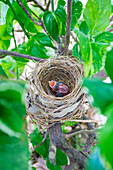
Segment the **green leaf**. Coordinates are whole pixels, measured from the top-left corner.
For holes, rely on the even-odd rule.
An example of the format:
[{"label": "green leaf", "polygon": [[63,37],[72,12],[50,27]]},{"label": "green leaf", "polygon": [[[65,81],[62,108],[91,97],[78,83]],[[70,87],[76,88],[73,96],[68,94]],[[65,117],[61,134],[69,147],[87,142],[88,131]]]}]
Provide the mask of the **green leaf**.
[{"label": "green leaf", "polygon": [[97,71],[101,71],[100,70],[103,65],[102,66],[103,62],[103,57],[106,51],[105,51],[108,45],[109,44],[101,43],[91,43],[92,56],[93,58],[92,57],[92,62],[94,69],[94,73],[99,72]]},{"label": "green leaf", "polygon": [[2,2],[1,3],[1,7],[0,8],[1,12],[0,19],[0,25],[4,24],[6,21],[6,15],[8,8],[8,6]]},{"label": "green leaf", "polygon": [[67,156],[66,156],[64,152],[63,152],[59,149],[57,147],[56,156],[56,165],[58,165],[63,166],[68,164]]},{"label": "green leaf", "polygon": [[64,7],[66,3],[65,0],[58,0],[58,2],[57,6],[61,5],[62,6]]},{"label": "green leaf", "polygon": [[80,18],[83,8],[83,6],[81,2],[79,1],[75,2],[77,1],[73,0],[72,5],[72,10],[71,23],[71,30],[73,30],[73,28],[74,28],[76,24],[78,19]]},{"label": "green leaf", "polygon": [[7,135],[0,131],[0,169],[4,169],[5,170],[5,169],[10,170],[8,169],[16,170],[25,169],[23,170],[28,170],[28,161],[29,157],[28,144],[26,135],[24,134],[21,138],[11,137]]},{"label": "green leaf", "polygon": [[46,53],[46,48],[43,46],[39,44],[35,41],[34,37],[32,37],[27,43],[27,54],[32,55],[30,56],[34,56],[40,58],[47,59],[48,57]]},{"label": "green leaf", "polygon": [[1,65],[0,66],[0,79],[8,78],[8,77]]},{"label": "green leaf", "polygon": [[84,65],[84,69],[86,77],[91,75],[95,73],[101,69],[103,62],[103,57],[106,51],[106,49],[108,45],[107,43],[97,43],[97,42],[95,43],[91,42],[85,34],[80,31],[76,29],[75,30],[76,34],[77,32],[77,36],[79,41],[80,51],[83,59],[85,63]]},{"label": "green leaf", "polygon": [[90,58],[90,42],[88,38],[85,34],[80,31],[76,29],[75,31],[77,34],[78,40],[79,38],[80,51],[83,59],[85,63],[89,62]]},{"label": "green leaf", "polygon": [[[8,10],[7,17],[7,25],[8,23],[11,27],[12,26],[14,19],[18,21],[19,20],[21,21],[27,31],[31,33],[37,33],[37,30],[38,26],[35,26],[35,25],[31,20],[26,14],[22,8],[20,7],[18,3],[14,1],[12,4],[12,8],[14,9],[16,16],[14,14],[11,9]],[[27,10],[28,10],[28,11],[31,15],[31,12],[27,4],[27,1],[22,1],[22,2]]]},{"label": "green leaf", "polygon": [[13,78],[16,76],[11,73],[13,72],[16,65],[16,64],[15,60],[11,57],[10,56],[6,56],[6,57],[0,60],[0,63],[2,67],[7,74],[7,75],[9,78]]},{"label": "green leaf", "polygon": [[[61,35],[65,35],[66,33],[66,12],[64,8],[60,5],[59,5],[55,11],[54,13],[58,21],[58,18],[60,22],[59,33]],[[58,25],[59,27],[59,24],[57,21]]]},{"label": "green leaf", "polygon": [[4,81],[0,82],[0,107],[1,111],[0,118],[1,123],[8,127],[10,129],[16,132],[24,131],[23,130],[23,121],[22,116],[25,116],[26,114],[25,107],[22,101],[22,95],[24,92],[24,88],[22,86],[15,82],[6,81],[2,82]]},{"label": "green leaf", "polygon": [[113,41],[113,33],[109,32],[104,32],[102,33],[97,36],[96,35],[95,41],[98,42],[109,43]]},{"label": "green leaf", "polygon": [[12,36],[7,32],[7,25],[5,24],[1,25],[0,26],[0,49],[7,50],[10,44],[10,40]]},{"label": "green leaf", "polygon": [[100,141],[99,139],[100,143],[99,141],[101,152],[103,156],[111,166],[112,168],[110,169],[113,169],[113,103],[111,104],[107,107],[105,111],[105,115],[109,115],[109,116],[106,123],[104,128],[102,130],[100,136]]},{"label": "green leaf", "polygon": [[[26,47],[27,47],[25,42],[23,42],[23,43],[18,45],[18,47],[11,50],[12,51],[17,51],[18,53],[27,54],[27,52]],[[13,59],[17,62],[21,64],[20,66],[23,67],[24,70],[24,66],[25,66],[28,61],[29,63],[29,59],[27,59],[19,57],[14,57],[12,56]]]},{"label": "green leaf", "polygon": [[[46,139],[41,145],[42,146],[40,146],[36,148],[35,149],[35,150],[38,154],[44,158],[47,158],[49,153],[49,145],[50,141]],[[33,146],[33,147],[39,145],[40,143],[41,141],[42,143],[43,138],[40,133],[38,129],[38,128],[34,130],[33,133],[30,134],[31,142]]]},{"label": "green leaf", "polygon": [[89,30],[88,26],[86,22],[87,21],[82,21],[79,28],[81,32],[83,32],[86,36],[88,34]]},{"label": "green leaf", "polygon": [[59,165],[57,165],[51,164],[49,160],[47,158],[46,165],[47,163],[47,168],[51,170],[62,170],[61,166]]},{"label": "green leaf", "polygon": [[83,62],[83,60],[80,55],[78,51],[78,43],[76,43],[73,47],[72,55],[78,59],[78,60],[82,60]]},{"label": "green leaf", "polygon": [[96,170],[94,169],[99,170],[105,170],[105,169],[102,164],[102,161],[100,159],[100,153],[99,149],[97,150],[96,148],[96,151],[90,155],[87,163],[87,166],[86,170]]},{"label": "green leaf", "polygon": [[111,13],[111,0],[103,0],[105,1],[101,0],[88,0],[88,1],[84,10],[84,15],[83,13],[84,18],[88,25],[90,32],[91,35],[94,36],[95,36],[101,33],[106,29],[109,24],[109,20]]},{"label": "green leaf", "polygon": [[[0,120],[11,129],[17,132],[21,131],[23,127],[22,128],[23,122],[19,115],[15,112],[11,106],[12,105],[8,103],[7,100],[3,99],[0,99],[0,110],[1,108]],[[15,120],[19,122],[18,123],[16,122],[15,121]]]},{"label": "green leaf", "polygon": [[112,50],[106,53],[108,54],[106,54],[105,67],[106,71],[109,77],[111,78],[113,84],[113,47]]},{"label": "green leaf", "polygon": [[[29,157],[28,144],[27,137],[25,132],[24,125],[23,116],[27,115],[26,114],[25,107],[22,100],[22,96],[24,91],[25,85],[25,83],[23,84],[18,81],[19,82],[11,81],[0,81],[0,110],[1,108],[0,117],[0,169],[9,169],[18,170],[23,169],[27,170],[28,168],[28,161]],[[17,109],[20,108],[20,110]],[[18,107],[17,105],[18,102]],[[6,162],[7,159],[7,164]]]},{"label": "green leaf", "polygon": [[104,111],[109,104],[113,102],[113,86],[111,84],[107,84],[105,83],[100,80],[98,80],[93,78],[91,79],[85,79],[83,83],[83,86],[87,87],[89,90],[89,94],[93,96],[94,100],[93,104],[95,105],[93,106],[99,107],[102,111],[103,113]]},{"label": "green leaf", "polygon": [[53,12],[47,11],[44,13],[43,20],[44,20],[44,24],[49,34],[54,40],[59,41],[58,28],[58,26],[55,18],[53,14],[51,13]]},{"label": "green leaf", "polygon": [[34,39],[40,44],[44,46],[54,47],[53,46],[51,39],[44,33],[40,33],[39,31],[36,35],[35,37],[34,35]]}]

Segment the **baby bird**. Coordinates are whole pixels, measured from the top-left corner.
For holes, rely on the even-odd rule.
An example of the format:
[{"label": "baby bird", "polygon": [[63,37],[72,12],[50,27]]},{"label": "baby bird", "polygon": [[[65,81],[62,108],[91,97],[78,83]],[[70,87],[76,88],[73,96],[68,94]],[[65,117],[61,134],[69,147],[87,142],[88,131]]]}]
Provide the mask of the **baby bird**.
[{"label": "baby bird", "polygon": [[70,89],[65,85],[61,82],[57,82],[52,80],[53,81],[49,81],[49,85],[53,92],[55,92],[57,98],[58,97],[62,97],[70,93]]}]

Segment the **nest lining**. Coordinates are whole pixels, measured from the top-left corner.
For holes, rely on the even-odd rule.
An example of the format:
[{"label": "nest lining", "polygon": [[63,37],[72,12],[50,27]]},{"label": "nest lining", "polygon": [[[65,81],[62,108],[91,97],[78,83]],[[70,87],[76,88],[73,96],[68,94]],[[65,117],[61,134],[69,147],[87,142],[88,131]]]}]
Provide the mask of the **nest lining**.
[{"label": "nest lining", "polygon": [[[36,123],[42,125],[48,123],[52,123],[56,121],[63,120],[70,118],[77,118],[81,116],[83,109],[84,95],[81,89],[80,83],[80,79],[83,75],[83,69],[82,65],[78,63],[78,62],[75,58],[63,57],[59,56],[61,57],[54,58],[50,58],[42,63],[38,63],[35,68],[31,76],[31,80],[30,85],[29,92],[28,94],[26,108],[27,106],[27,111],[31,118],[36,120]],[[71,92],[65,96],[63,97],[54,97],[52,92],[49,86],[48,81],[52,81],[51,80],[62,82],[69,87],[69,88]]]}]

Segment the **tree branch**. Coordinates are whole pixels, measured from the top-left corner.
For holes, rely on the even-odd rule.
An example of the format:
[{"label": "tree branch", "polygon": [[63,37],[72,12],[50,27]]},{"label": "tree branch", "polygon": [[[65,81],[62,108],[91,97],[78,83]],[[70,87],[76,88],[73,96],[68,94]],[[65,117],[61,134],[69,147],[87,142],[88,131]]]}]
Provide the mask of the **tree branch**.
[{"label": "tree branch", "polygon": [[[49,37],[55,44],[56,45],[58,46],[58,43],[52,39],[52,38],[48,33],[45,27],[43,22],[40,17],[38,17],[31,9],[31,11],[33,14],[34,15],[39,19],[39,22],[36,21],[30,14],[24,6],[20,0],[17,0],[17,1],[20,6],[24,11],[29,18],[37,25],[42,27],[45,32]],[[56,47],[52,47],[54,49],[58,49]]]},{"label": "tree branch", "polygon": [[26,14],[36,25],[41,26],[40,20],[38,23],[34,18],[33,18],[24,6],[20,0],[17,0],[17,1],[19,5],[24,11]]},{"label": "tree branch", "polygon": [[86,156],[82,153],[76,149],[71,146],[73,145],[69,144],[64,135],[61,128],[61,124],[60,123],[56,123],[56,124],[49,128],[48,130],[50,138],[50,139],[55,146],[63,151],[68,157],[70,161],[70,165],[66,166],[65,170],[71,170],[69,169],[78,170],[82,170],[85,166]]},{"label": "tree branch", "polygon": [[67,7],[67,15],[66,28],[66,32],[65,43],[64,48],[65,50],[64,55],[67,55],[68,51],[68,49],[70,38],[70,34],[71,20],[72,6],[72,0],[68,0]]},{"label": "tree branch", "polygon": [[[83,151],[83,152],[87,154],[90,150],[91,147],[94,142],[94,141],[96,138],[96,132],[95,131],[91,131],[93,132],[88,134],[88,138],[87,138],[85,147]],[[89,123],[86,123],[87,129],[90,130],[94,130],[94,128],[93,124]],[[88,120],[90,119],[84,114],[83,115],[83,119]]]},{"label": "tree branch", "polygon": [[12,51],[8,51],[0,49],[0,58],[3,58],[3,55],[7,56],[5,55],[10,55],[14,57],[19,57],[28,59],[33,60],[39,62],[40,61],[44,61],[45,59],[38,58],[33,56],[23,54],[16,52]]}]

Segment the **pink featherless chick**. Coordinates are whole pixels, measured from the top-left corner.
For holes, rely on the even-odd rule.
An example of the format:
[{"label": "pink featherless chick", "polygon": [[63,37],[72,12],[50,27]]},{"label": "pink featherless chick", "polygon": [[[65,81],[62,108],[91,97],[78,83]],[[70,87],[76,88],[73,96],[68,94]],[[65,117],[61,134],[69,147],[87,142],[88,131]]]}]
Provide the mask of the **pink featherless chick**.
[{"label": "pink featherless chick", "polygon": [[69,86],[67,86],[61,82],[57,82],[52,80],[53,81],[49,81],[49,85],[53,92],[55,92],[57,98],[58,97],[62,97],[70,93],[70,89],[67,87]]}]

